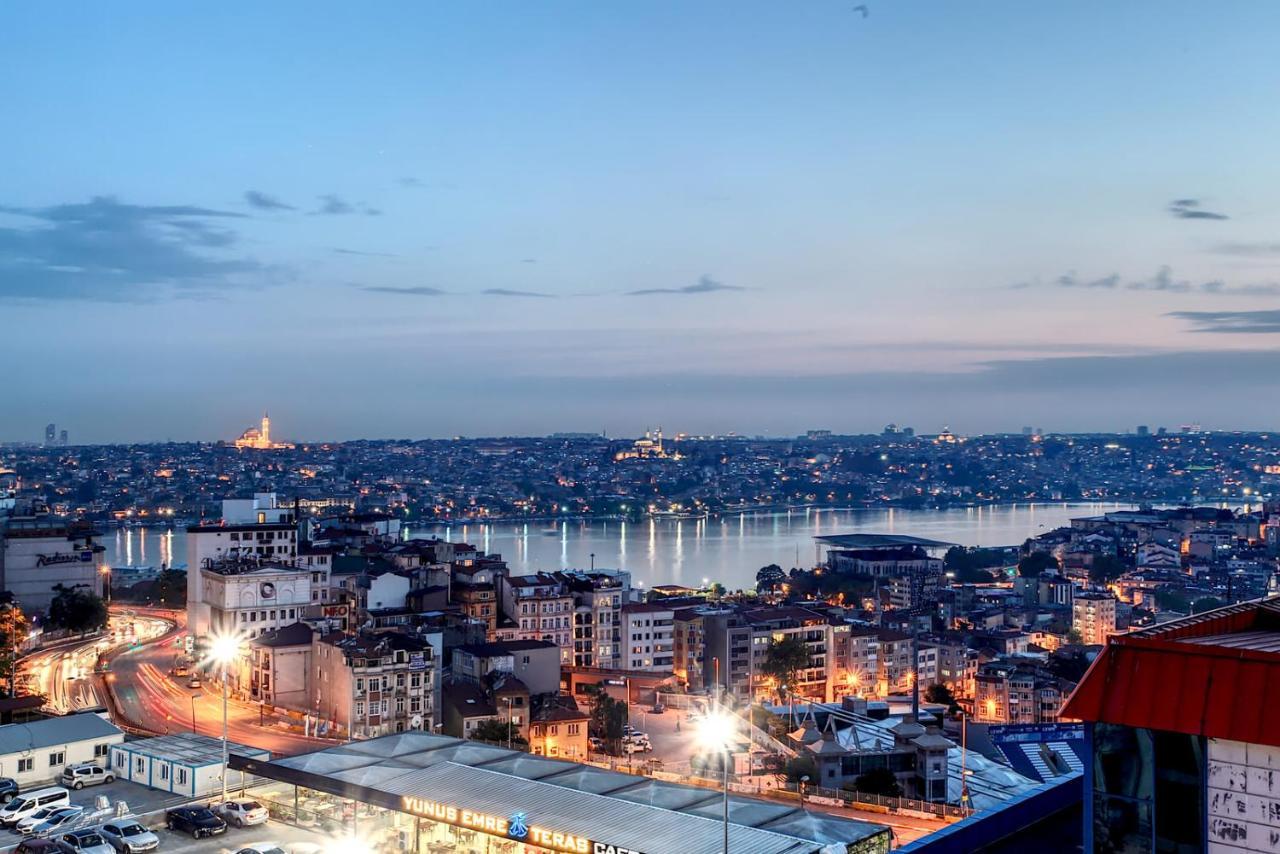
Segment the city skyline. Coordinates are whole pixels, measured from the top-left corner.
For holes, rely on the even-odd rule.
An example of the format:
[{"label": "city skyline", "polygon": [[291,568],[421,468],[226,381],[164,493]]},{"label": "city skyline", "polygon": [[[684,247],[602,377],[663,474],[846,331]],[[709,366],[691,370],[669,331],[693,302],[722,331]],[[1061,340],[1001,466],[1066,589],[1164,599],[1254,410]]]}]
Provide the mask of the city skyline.
[{"label": "city skyline", "polygon": [[0,139],[8,180],[0,200],[0,297],[9,366],[0,441],[32,441],[48,421],[68,426],[76,443],[234,439],[266,404],[296,440],[600,431],[633,436],[652,423],[694,433],[876,432],[889,421],[934,431],[1123,430],[1138,424],[1265,430],[1278,426],[1273,406],[1257,391],[1279,371],[1279,170],[1269,149],[1280,119],[1263,109],[1280,78],[1267,56],[1280,9],[1256,2],[1207,15],[1193,3],[1051,7],[872,4],[866,16],[834,2],[795,8],[760,2],[699,5],[396,8],[377,20],[341,6],[317,21],[298,5],[256,10],[249,30],[238,14],[140,4],[67,16],[40,7],[4,10],[0,66],[20,82],[9,109],[28,130]]}]

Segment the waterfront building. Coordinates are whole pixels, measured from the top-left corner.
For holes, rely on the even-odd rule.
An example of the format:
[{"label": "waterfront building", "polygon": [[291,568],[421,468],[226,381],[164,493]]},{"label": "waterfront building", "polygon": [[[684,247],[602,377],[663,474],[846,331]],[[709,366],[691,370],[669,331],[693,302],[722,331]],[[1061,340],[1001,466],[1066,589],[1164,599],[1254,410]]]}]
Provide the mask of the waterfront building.
[{"label": "waterfront building", "polygon": [[100,533],[93,524],[51,514],[44,502],[17,498],[9,514],[0,513],[0,588],[14,596],[22,608],[32,613],[46,609],[54,597],[54,585],[85,588],[97,595],[103,595],[106,575],[103,563],[104,547],[99,543]]},{"label": "waterfront building", "polygon": [[674,632],[675,612],[671,606],[660,599],[645,603],[631,603],[621,606],[621,631],[624,650],[623,659],[623,670],[660,673],[669,673],[673,671],[674,655]]}]

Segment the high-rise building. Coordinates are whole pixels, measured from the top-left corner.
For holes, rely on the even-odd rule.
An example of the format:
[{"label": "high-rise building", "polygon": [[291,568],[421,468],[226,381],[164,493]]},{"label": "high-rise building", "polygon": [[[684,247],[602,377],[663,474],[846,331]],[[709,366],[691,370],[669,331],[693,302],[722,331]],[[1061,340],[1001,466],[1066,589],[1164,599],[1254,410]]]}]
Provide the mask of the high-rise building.
[{"label": "high-rise building", "polygon": [[1072,628],[1080,634],[1081,643],[1087,645],[1104,645],[1109,637],[1116,633],[1116,600],[1110,592],[1085,590],[1075,593],[1072,603]]},{"label": "high-rise building", "polygon": [[45,429],[45,433],[44,444],[51,447],[54,443],[56,438],[56,423],[48,423]]},{"label": "high-rise building", "polygon": [[59,437],[59,444],[62,446],[67,446],[69,443],[68,431],[65,429],[61,429]]}]

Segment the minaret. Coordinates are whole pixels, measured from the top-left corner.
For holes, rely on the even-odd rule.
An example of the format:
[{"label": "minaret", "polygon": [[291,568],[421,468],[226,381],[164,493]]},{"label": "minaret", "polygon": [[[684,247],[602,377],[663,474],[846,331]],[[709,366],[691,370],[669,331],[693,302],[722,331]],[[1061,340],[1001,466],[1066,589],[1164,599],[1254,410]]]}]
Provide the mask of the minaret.
[{"label": "minaret", "polygon": [[264,415],[261,422],[261,432],[260,439],[263,447],[268,447],[270,444],[270,421],[269,416],[264,410]]}]

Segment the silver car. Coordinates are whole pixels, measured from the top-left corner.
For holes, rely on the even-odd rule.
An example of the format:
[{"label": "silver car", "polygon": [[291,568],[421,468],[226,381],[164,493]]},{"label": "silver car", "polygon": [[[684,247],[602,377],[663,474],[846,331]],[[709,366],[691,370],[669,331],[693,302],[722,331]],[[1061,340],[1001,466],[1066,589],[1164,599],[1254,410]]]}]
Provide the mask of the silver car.
[{"label": "silver car", "polygon": [[64,854],[115,854],[114,849],[98,831],[90,829],[83,829],[70,832],[61,836],[58,841],[58,850]]},{"label": "silver car", "polygon": [[153,850],[158,847],[159,840],[156,834],[135,820],[129,819],[120,819],[103,824],[99,831],[104,838],[118,854],[136,854]]}]

